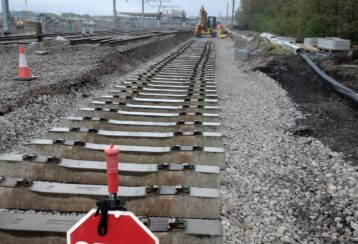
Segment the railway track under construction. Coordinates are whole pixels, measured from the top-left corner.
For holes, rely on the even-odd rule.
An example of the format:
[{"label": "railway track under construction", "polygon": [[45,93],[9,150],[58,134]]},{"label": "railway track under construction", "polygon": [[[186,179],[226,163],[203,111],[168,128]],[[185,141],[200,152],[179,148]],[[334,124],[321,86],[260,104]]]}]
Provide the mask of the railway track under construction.
[{"label": "railway track under construction", "polygon": [[120,149],[119,174],[119,190],[118,195],[126,200],[125,207],[136,214],[159,238],[161,243],[222,243],[222,228],[220,218],[220,170],[225,166],[225,161],[214,72],[215,64],[215,47],[213,42],[203,39],[198,41],[190,40],[173,51],[160,61],[152,63],[135,75],[127,78],[125,82],[118,82],[108,89],[108,94],[92,101],[87,107],[79,109],[77,115],[66,118],[61,128],[54,128],[49,131],[47,138],[32,139],[29,144],[30,154],[0,154],[0,209],[0,243],[65,243],[66,231],[90,210],[96,207],[96,202],[107,194],[107,182],[105,157],[103,149],[114,143]]},{"label": "railway track under construction", "polygon": [[[84,36],[80,33],[76,32],[70,33],[60,33],[44,34],[44,39],[47,40],[54,39],[59,36],[61,36],[69,41],[70,45],[87,44],[106,45],[110,45],[112,46],[122,44],[131,43],[129,42],[144,40],[155,37],[159,37],[177,33],[182,32],[189,31],[182,29],[172,29],[174,30],[154,31],[139,31],[141,30],[133,31],[96,31],[94,35],[88,36],[89,35]],[[33,42],[37,39],[36,35],[21,35],[19,36],[6,36],[0,37],[0,45],[19,44],[29,44]]]}]

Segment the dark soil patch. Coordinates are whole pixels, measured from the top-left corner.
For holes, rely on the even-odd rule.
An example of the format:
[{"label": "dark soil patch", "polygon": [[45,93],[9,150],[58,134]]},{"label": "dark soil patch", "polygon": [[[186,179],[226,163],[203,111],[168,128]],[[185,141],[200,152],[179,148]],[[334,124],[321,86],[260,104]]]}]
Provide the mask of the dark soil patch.
[{"label": "dark soil patch", "polygon": [[314,132],[311,128],[304,127],[302,128],[297,128],[293,131],[293,135],[303,137],[308,137],[312,136]]},{"label": "dark soil patch", "polygon": [[345,85],[351,89],[358,92],[358,65],[356,64],[334,64],[332,61],[328,60],[329,61],[320,62],[319,64],[322,69],[329,75]]},{"label": "dark soil patch", "polygon": [[[358,165],[358,105],[352,103],[341,96],[329,87],[324,81],[320,80],[317,76],[306,64],[300,56],[276,56],[263,67],[257,68],[279,82],[280,85],[287,91],[290,98],[299,105],[299,109],[306,115],[306,119],[297,120],[298,129],[296,135],[315,137],[335,151],[344,153],[344,157],[348,160],[352,160],[353,164]],[[302,132],[300,128],[305,128]]]}]

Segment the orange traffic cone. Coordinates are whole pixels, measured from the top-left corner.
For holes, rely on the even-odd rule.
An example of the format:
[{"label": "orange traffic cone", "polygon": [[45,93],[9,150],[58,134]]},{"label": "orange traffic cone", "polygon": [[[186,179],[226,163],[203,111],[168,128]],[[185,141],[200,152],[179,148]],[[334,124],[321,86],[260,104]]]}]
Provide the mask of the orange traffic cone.
[{"label": "orange traffic cone", "polygon": [[195,25],[194,30],[194,37],[198,37],[199,35],[199,30],[200,32],[199,25]]},{"label": "orange traffic cone", "polygon": [[37,77],[33,76],[31,76],[30,70],[27,63],[25,55],[25,49],[24,45],[20,44],[19,47],[19,64],[18,77],[15,78],[15,80],[28,81],[37,79]]}]

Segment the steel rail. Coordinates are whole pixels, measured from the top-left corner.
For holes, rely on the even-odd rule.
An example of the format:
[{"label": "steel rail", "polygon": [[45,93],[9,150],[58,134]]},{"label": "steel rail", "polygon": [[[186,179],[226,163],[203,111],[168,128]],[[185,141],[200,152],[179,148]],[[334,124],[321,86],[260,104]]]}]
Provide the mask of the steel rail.
[{"label": "steel rail", "polygon": [[[126,200],[126,207],[137,215],[143,223],[159,237],[162,244],[177,243],[202,243],[213,244],[222,243],[222,226],[220,220],[220,170],[226,166],[218,113],[208,113],[207,109],[216,110],[217,97],[214,76],[214,67],[215,49],[210,41],[188,41],[163,59],[152,63],[131,78],[116,82],[107,90],[108,94],[95,98],[88,108],[79,109],[76,114],[66,119],[68,124],[51,130],[46,140],[33,140],[29,143],[31,154],[0,154],[0,167],[3,177],[0,176],[0,208],[8,209],[0,212],[0,240],[11,243],[44,243],[53,242],[60,243],[64,241],[64,233],[86,212],[93,208],[98,198],[107,195],[106,165],[103,150],[109,144],[116,144],[121,150],[121,162],[118,167],[120,189],[118,194]],[[140,40],[127,46],[138,46],[146,41],[141,34],[132,37]],[[104,44],[109,39],[95,38]],[[171,33],[153,33],[163,36]],[[118,52],[122,47],[119,41]]]}]

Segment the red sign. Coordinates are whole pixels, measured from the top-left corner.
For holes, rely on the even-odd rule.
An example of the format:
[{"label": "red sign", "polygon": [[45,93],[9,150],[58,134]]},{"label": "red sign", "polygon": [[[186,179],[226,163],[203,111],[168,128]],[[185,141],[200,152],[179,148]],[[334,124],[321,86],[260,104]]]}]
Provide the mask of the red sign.
[{"label": "red sign", "polygon": [[97,230],[101,215],[95,216],[96,209],[93,209],[70,229],[67,233],[67,244],[160,244],[158,239],[132,212],[114,211],[108,211],[108,233],[104,236],[99,236]]}]

